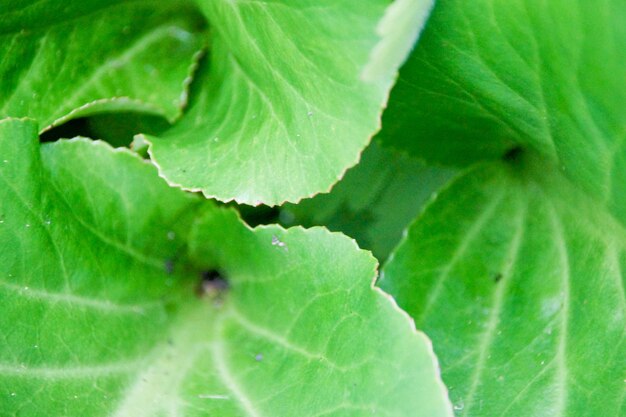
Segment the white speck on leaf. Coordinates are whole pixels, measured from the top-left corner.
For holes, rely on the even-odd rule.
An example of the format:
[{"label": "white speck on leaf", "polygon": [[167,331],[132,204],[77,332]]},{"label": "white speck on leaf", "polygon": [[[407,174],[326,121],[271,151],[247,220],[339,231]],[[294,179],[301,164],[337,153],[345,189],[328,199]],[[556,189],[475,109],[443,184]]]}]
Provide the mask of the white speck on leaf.
[{"label": "white speck on leaf", "polygon": [[170,230],[167,234],[168,241],[169,240],[174,240],[176,236],[175,232],[171,231]]},{"label": "white speck on leaf", "polygon": [[272,239],[272,245],[275,246],[283,248],[286,250],[288,250],[286,243],[282,242],[277,236],[273,236]]}]

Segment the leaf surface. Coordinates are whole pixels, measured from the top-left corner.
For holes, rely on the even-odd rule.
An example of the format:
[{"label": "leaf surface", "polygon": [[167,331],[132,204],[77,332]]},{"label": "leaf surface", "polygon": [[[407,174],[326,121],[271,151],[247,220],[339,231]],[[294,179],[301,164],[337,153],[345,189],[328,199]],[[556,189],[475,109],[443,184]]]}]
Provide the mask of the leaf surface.
[{"label": "leaf surface", "polygon": [[158,165],[162,176],[171,184],[226,201],[234,200],[241,203],[277,205],[287,201],[293,202],[329,189],[357,159],[380,124],[380,115],[398,68],[412,45],[432,3],[428,0],[397,1],[387,12],[388,0],[361,2],[350,0],[298,1],[258,1],[198,0],[212,28],[212,42],[209,62],[201,71],[197,85],[199,90],[189,112],[179,125],[162,137],[150,137],[152,158]]},{"label": "leaf surface", "polygon": [[[38,145],[36,123],[8,118],[0,123],[0,333],[0,415],[135,416],[360,416],[371,413],[384,416],[452,416],[452,412],[438,374],[429,342],[381,291],[371,287],[377,262],[348,238],[319,228],[286,230],[275,226],[250,229],[233,212],[168,186],[156,176],[156,168],[128,150],[114,150],[102,142],[74,139]],[[230,286],[207,280],[216,268]],[[197,288],[203,275],[204,292]]]},{"label": "leaf surface", "polygon": [[198,52],[204,43],[200,31],[201,18],[188,4],[183,2],[127,1],[106,2],[99,0],[61,3],[47,0],[36,2],[11,1],[0,7],[0,56],[4,57],[0,65],[0,117],[30,117],[36,119],[43,131],[73,118],[108,111],[134,111],[155,114],[173,120],[178,117],[187,101],[187,89]]},{"label": "leaf surface", "polygon": [[626,42],[626,3],[619,0],[596,1],[482,0],[470,2],[447,0],[438,2],[419,45],[403,70],[384,121],[383,143],[438,162],[463,165],[504,156],[508,163],[482,164],[468,170],[417,219],[385,267],[381,284],[433,339],[457,416],[623,416],[626,393],[626,301],[623,272],[626,261],[625,147],[626,114],[623,110],[626,51],[619,46]]},{"label": "leaf surface", "polygon": [[448,386],[457,416],[556,416],[560,417],[623,416],[626,387],[626,303],[624,272],[626,265],[626,229],[608,213],[606,208],[577,189],[555,169],[546,167],[543,159],[506,166],[502,164],[483,165],[470,170],[456,181],[432,203],[410,229],[408,235],[384,268],[380,283],[416,321],[416,325],[430,336],[441,361],[444,382]]},{"label": "leaf surface", "polygon": [[625,88],[626,60],[626,3],[622,0],[509,0],[441,0],[435,7],[418,45],[401,71],[383,119],[382,141],[390,146],[408,151],[419,157],[438,162],[465,165],[478,160],[497,158],[516,145],[533,149],[550,159],[595,197],[609,203],[612,212],[625,220],[626,200],[622,191],[625,178],[624,140],[626,136]]}]

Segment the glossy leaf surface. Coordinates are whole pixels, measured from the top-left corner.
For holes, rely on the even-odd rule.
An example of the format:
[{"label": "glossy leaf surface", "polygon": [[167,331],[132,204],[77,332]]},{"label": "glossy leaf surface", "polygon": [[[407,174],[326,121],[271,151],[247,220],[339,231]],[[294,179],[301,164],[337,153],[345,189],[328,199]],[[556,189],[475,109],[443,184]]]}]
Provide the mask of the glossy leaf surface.
[{"label": "glossy leaf surface", "polygon": [[78,139],[39,145],[35,123],[8,118],[0,123],[0,258],[0,414],[27,416],[53,415],[84,416],[274,416],[358,416],[371,413],[386,416],[451,416],[451,409],[438,375],[429,342],[381,291],[371,287],[377,262],[349,239],[321,228],[285,230],[276,226],[248,229],[234,213],[168,186],[156,176],[155,168],[127,150],[114,150],[104,143]]},{"label": "glossy leaf surface", "polygon": [[462,165],[503,156],[507,164],[480,165],[468,170],[419,217],[385,268],[381,286],[390,291],[432,339],[458,416],[624,416],[626,391],[626,305],[624,287],[626,204],[626,164],[624,141],[626,129],[624,75],[626,71],[626,4],[620,0],[590,1],[481,0],[472,2],[442,0],[437,4],[421,41],[402,71],[401,80],[394,91],[380,138],[383,143],[435,161]]},{"label": "glossy leaf surface", "polygon": [[497,165],[472,169],[456,181],[431,204],[413,226],[384,269],[381,286],[392,294],[432,339],[442,366],[443,376],[458,416],[622,416],[624,404],[626,359],[626,302],[623,270],[626,266],[626,230],[605,209],[574,188],[558,173],[540,166],[508,167]]},{"label": "glossy leaf surface", "polygon": [[[199,88],[189,113],[172,131],[161,137],[151,137],[151,156],[160,168],[160,174],[171,184],[226,201],[234,200],[241,203],[277,205],[287,201],[293,202],[329,189],[349,167],[357,163],[359,155],[379,128],[381,113],[399,66],[412,45],[432,3],[428,0],[397,1],[387,11],[388,0],[367,1],[343,0],[269,1],[198,0],[212,29],[210,58],[195,85]],[[399,25],[393,16],[410,17]]]}]

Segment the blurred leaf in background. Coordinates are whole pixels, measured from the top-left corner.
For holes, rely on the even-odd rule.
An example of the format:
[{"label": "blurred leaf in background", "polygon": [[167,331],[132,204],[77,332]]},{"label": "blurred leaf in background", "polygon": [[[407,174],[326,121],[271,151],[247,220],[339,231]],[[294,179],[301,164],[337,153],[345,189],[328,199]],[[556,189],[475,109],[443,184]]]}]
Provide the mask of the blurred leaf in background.
[{"label": "blurred leaf in background", "polygon": [[329,194],[322,194],[310,199],[303,200],[297,205],[287,204],[281,208],[280,221],[286,226],[301,224],[306,226],[323,225],[334,231],[340,231],[357,240],[361,247],[372,251],[379,260],[384,260],[401,238],[403,232],[417,215],[427,200],[449,180],[453,177],[456,171],[450,168],[428,166],[417,160],[393,150],[384,149],[374,141],[363,153],[360,164],[348,171],[343,180],[338,183]]}]

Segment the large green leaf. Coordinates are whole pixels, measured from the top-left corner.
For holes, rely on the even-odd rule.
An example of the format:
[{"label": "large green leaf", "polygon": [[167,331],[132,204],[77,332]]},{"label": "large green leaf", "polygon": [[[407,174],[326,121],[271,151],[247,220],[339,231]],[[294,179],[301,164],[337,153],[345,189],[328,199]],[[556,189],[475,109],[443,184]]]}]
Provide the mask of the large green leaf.
[{"label": "large green leaf", "polygon": [[364,152],[360,163],[346,173],[345,177],[337,184],[329,194],[321,194],[311,199],[304,200],[297,204],[287,204],[281,208],[280,218],[285,225],[302,224],[306,226],[324,225],[333,230],[340,231],[356,239],[360,247],[368,249],[380,260],[385,259],[400,240],[404,231],[434,193],[448,181],[456,171],[452,169],[426,166],[422,163],[404,155],[381,147],[376,143],[372,143]]},{"label": "large green leaf", "polygon": [[441,361],[443,376],[458,416],[552,416],[565,417],[624,416],[626,394],[626,297],[623,271],[626,267],[626,229],[610,215],[604,207],[577,190],[555,170],[545,166],[544,161],[523,161],[514,167],[494,165],[472,169],[456,181],[431,204],[409,231],[408,235],[384,268],[381,284],[416,321],[416,325],[430,336]]},{"label": "large green leaf", "polygon": [[187,100],[187,89],[198,52],[202,46],[201,36],[198,32],[202,19],[185,2],[127,1],[108,2],[101,0],[60,2],[47,0],[36,2],[11,0],[0,5],[0,86],[0,116],[31,117],[39,121],[42,131],[73,118],[105,111],[138,111],[161,115],[171,120],[178,118]]},{"label": "large green leaf", "polygon": [[[381,291],[371,288],[377,262],[346,237],[318,228],[285,230],[275,226],[249,229],[232,212],[168,186],[157,177],[155,168],[127,150],[114,150],[104,143],[78,139],[38,145],[35,123],[7,118],[0,126],[0,415],[15,416],[276,416],[361,416],[368,413],[385,416],[451,416],[451,409],[438,376],[429,342]],[[217,268],[230,287],[205,279]],[[205,276],[204,286],[198,290],[201,275]]]},{"label": "large green leaf", "polygon": [[162,137],[151,137],[151,156],[168,182],[190,190],[202,191],[206,196],[256,205],[262,203],[272,205],[295,200],[329,189],[349,167],[357,163],[360,153],[380,126],[380,115],[398,67],[411,47],[431,6],[432,0],[400,0],[388,8],[389,0],[359,1],[355,0],[255,1],[198,0],[213,30],[210,62],[203,70],[197,82],[199,90],[188,114],[172,131]]},{"label": "large green leaf", "polygon": [[440,0],[435,7],[418,45],[402,70],[383,120],[384,130],[381,137],[384,143],[407,150],[420,157],[440,162],[461,164],[501,155],[516,144],[535,149],[562,167],[570,178],[581,184],[596,197],[610,203],[621,218],[626,214],[626,195],[623,191],[626,169],[623,144],[626,137],[626,113],[623,109],[626,98],[626,2],[619,0]]},{"label": "large green leaf", "polygon": [[443,374],[458,416],[624,416],[626,392],[626,298],[622,270],[626,265],[626,150],[624,146],[626,127],[624,76],[626,69],[626,3],[621,0],[582,1],[499,0],[443,0],[439,1],[422,39],[403,71],[384,121],[383,142],[434,161],[462,164],[504,155],[510,163],[479,166],[468,171],[435,200],[411,227],[407,236],[385,267],[381,283],[415,319],[418,326],[431,336],[442,363]]}]

